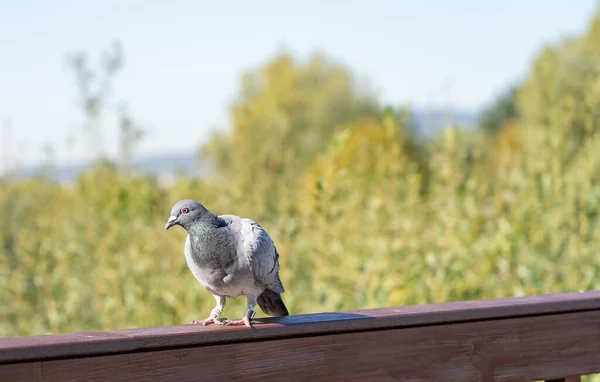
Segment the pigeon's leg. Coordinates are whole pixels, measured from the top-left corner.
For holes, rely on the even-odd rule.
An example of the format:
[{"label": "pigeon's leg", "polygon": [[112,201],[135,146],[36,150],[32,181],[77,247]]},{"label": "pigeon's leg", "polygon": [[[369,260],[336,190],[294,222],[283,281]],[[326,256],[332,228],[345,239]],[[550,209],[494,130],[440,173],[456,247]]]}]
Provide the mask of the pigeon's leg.
[{"label": "pigeon's leg", "polygon": [[248,301],[247,309],[244,316],[242,320],[235,320],[227,321],[226,325],[245,325],[252,328],[253,327],[251,322],[255,314],[254,308],[257,302],[257,296],[247,296],[247,303]]},{"label": "pigeon's leg", "polygon": [[205,326],[211,323],[219,324],[224,326],[226,324],[226,320],[220,320],[220,316],[225,306],[226,302],[226,297],[223,296],[213,295],[216,301],[216,306],[212,310],[209,317],[204,320],[195,320],[191,322],[194,324],[202,323]]}]

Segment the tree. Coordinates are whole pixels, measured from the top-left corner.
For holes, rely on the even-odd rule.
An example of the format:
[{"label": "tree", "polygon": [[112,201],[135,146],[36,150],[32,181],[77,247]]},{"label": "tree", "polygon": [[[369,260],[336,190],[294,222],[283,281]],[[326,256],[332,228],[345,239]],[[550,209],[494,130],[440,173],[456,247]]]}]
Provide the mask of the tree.
[{"label": "tree", "polygon": [[600,127],[600,86],[600,46],[598,38],[600,34],[600,14],[597,14],[592,20],[585,34],[581,36],[568,38],[544,48],[535,59],[524,83],[518,92],[516,100],[523,119],[530,126],[543,126],[545,141],[564,165],[568,165],[587,139],[597,134]]},{"label": "tree", "polygon": [[68,57],[68,64],[74,73],[79,92],[79,105],[86,119],[86,133],[89,139],[89,148],[95,153],[96,159],[106,159],[104,149],[102,130],[102,116],[108,110],[113,109],[117,115],[117,121],[120,135],[119,144],[119,157],[122,169],[127,170],[130,165],[131,156],[134,149],[147,132],[132,118],[128,105],[122,101],[115,107],[111,103],[111,96],[112,84],[115,77],[124,65],[124,59],[122,47],[120,41],[115,41],[110,50],[104,51],[102,55],[100,69],[95,72],[90,66],[88,55],[84,52],[78,52]]},{"label": "tree", "polygon": [[516,97],[519,87],[516,85],[511,87],[503,93],[489,106],[481,113],[479,120],[479,127],[484,131],[491,134],[496,134],[514,120],[520,118],[516,103]]},{"label": "tree", "polygon": [[281,53],[265,65],[255,70],[249,71],[243,76],[239,95],[231,107],[232,126],[227,132],[216,132],[201,150],[201,155],[209,159],[218,171],[218,175],[226,177],[235,182],[236,190],[241,190],[238,198],[249,200],[248,190],[252,189],[259,198],[269,200],[281,199],[281,192],[293,192],[294,188],[290,186],[317,154],[325,149],[330,137],[337,127],[349,121],[378,115],[381,109],[372,93],[358,86],[349,70],[319,54],[314,54],[305,62],[300,62],[287,53]]}]

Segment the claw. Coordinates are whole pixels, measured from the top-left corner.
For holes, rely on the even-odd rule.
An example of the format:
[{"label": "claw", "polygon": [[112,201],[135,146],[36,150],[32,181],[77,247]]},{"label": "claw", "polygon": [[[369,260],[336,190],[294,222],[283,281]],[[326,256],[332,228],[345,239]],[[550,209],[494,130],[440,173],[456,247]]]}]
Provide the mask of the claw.
[{"label": "claw", "polygon": [[226,321],[225,325],[231,326],[240,325],[244,325],[248,327],[253,328],[253,326],[251,320],[248,316],[244,316],[243,319],[239,320],[236,320]]},{"label": "claw", "polygon": [[228,321],[227,320],[226,325],[244,325],[248,327],[253,328],[252,322],[251,321],[256,313],[251,309],[248,309],[245,313],[245,314],[242,320],[236,320]]},{"label": "claw", "polygon": [[204,326],[208,325],[212,323],[220,325],[225,325],[226,319],[220,319],[216,317],[210,317],[204,320],[194,320],[190,323],[195,324],[203,324]]},{"label": "claw", "polygon": [[207,319],[203,320],[195,320],[191,321],[191,324],[203,324],[204,326],[208,325],[212,323],[221,325],[225,325],[227,320],[225,318],[221,319],[219,318],[221,313],[221,312],[218,308],[214,308],[211,312],[210,316]]}]

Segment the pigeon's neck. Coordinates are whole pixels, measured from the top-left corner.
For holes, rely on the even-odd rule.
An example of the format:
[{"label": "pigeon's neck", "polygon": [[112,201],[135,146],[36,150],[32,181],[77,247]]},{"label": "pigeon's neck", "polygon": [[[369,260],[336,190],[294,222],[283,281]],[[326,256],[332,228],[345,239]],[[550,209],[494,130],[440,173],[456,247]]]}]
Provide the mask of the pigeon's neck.
[{"label": "pigeon's neck", "polygon": [[197,234],[201,234],[223,226],[225,223],[222,219],[212,213],[208,212],[203,214],[185,228],[190,233]]}]

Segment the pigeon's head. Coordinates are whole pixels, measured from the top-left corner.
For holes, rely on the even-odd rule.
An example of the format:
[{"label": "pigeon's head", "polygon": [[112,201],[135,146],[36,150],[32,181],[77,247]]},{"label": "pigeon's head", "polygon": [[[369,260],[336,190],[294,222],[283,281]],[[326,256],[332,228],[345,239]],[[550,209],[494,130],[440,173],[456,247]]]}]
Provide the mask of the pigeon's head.
[{"label": "pigeon's head", "polygon": [[196,201],[192,200],[181,200],[172,207],[169,218],[165,226],[165,231],[175,225],[179,225],[186,228],[203,214],[209,211],[200,203]]}]

